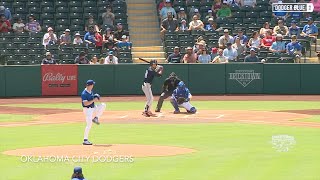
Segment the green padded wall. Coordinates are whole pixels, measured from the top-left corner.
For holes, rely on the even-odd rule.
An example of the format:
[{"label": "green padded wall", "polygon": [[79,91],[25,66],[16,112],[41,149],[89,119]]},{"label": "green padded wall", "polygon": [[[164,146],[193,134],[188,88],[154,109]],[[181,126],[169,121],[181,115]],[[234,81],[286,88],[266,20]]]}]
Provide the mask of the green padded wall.
[{"label": "green padded wall", "polygon": [[5,88],[6,96],[12,97],[13,96],[41,96],[41,66],[6,66],[5,69]]},{"label": "green padded wall", "polygon": [[320,75],[320,64],[301,64],[301,93],[304,94],[320,94],[320,83],[319,79]]},{"label": "green padded wall", "polygon": [[5,86],[6,88],[5,81],[5,66],[0,66],[0,97],[4,97],[5,95]]},{"label": "green padded wall", "polygon": [[225,87],[225,64],[192,64],[194,65],[189,65],[189,88],[192,93],[205,94],[224,94],[226,90]]},{"label": "green padded wall", "polygon": [[300,80],[300,67],[302,67],[298,64],[264,64],[264,93],[269,94],[300,94],[300,89],[301,85]]},{"label": "green padded wall", "polygon": [[96,92],[102,95],[109,95],[114,94],[114,88],[115,84],[114,79],[114,70],[115,65],[93,65],[87,66],[89,65],[79,65],[78,68],[78,94],[80,94],[83,90],[85,88],[85,84],[88,79],[93,79],[96,83],[94,90],[94,92]]},{"label": "green padded wall", "polygon": [[226,92],[230,94],[237,94],[241,93],[246,94],[256,94],[263,93],[263,64],[257,63],[228,63],[230,64],[226,64]]}]

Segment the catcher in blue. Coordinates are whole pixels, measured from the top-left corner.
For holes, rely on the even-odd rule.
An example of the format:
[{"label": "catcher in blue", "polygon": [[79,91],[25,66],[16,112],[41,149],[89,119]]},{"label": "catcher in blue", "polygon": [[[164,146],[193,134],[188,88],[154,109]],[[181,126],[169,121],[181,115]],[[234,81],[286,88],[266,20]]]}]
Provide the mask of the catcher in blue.
[{"label": "catcher in blue", "polygon": [[170,101],[175,110],[174,113],[175,114],[181,113],[179,107],[185,108],[186,109],[188,113],[195,114],[197,111],[197,109],[193,106],[190,104],[190,100],[192,97],[192,96],[189,90],[185,85],[183,81],[180,81],[178,84],[177,88],[174,90]]},{"label": "catcher in blue", "polygon": [[151,112],[151,110],[153,99],[153,95],[151,87],[154,77],[160,77],[162,76],[163,68],[162,66],[158,65],[157,60],[152,60],[150,61],[150,65],[148,68],[145,72],[143,86],[142,84],[142,89],[147,99],[144,110],[142,114],[143,115],[147,117],[153,116],[157,116]]},{"label": "catcher in blue", "polygon": [[100,95],[98,94],[94,94],[93,89],[95,82],[92,80],[88,80],[86,83],[86,87],[81,94],[81,95],[83,110],[85,117],[86,121],[86,125],[84,133],[84,140],[83,145],[92,145],[92,144],[88,139],[89,133],[92,126],[92,123],[97,123],[95,124],[99,125],[99,119],[103,113],[106,107],[106,103],[95,104],[96,102],[100,102]]}]

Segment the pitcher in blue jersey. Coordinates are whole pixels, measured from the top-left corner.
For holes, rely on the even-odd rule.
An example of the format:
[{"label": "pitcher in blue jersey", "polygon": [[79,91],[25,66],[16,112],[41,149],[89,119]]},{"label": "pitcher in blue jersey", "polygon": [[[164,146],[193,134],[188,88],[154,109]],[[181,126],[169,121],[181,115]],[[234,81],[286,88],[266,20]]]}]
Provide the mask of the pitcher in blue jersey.
[{"label": "pitcher in blue jersey", "polygon": [[104,103],[99,104],[95,104],[95,102],[100,102],[100,95],[98,94],[94,94],[93,89],[95,82],[92,80],[88,80],[86,83],[86,87],[81,94],[81,95],[83,110],[86,120],[86,127],[84,133],[84,140],[83,145],[92,145],[92,144],[88,139],[89,133],[92,126],[92,122],[93,122],[99,125],[99,119],[103,113],[106,107],[106,104]]},{"label": "pitcher in blue jersey", "polygon": [[174,114],[176,114],[180,113],[180,109],[179,108],[181,107],[186,109],[188,113],[195,114],[197,111],[197,109],[193,106],[190,104],[190,100],[192,97],[192,96],[189,90],[185,85],[183,81],[180,81],[178,84],[177,88],[174,90],[170,101],[175,110],[174,109]]}]

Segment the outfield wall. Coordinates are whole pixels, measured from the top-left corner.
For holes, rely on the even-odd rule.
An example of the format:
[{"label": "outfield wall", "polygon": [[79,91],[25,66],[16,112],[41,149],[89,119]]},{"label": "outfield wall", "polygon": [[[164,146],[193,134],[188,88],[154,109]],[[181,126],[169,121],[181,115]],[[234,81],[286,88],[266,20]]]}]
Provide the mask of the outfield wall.
[{"label": "outfield wall", "polygon": [[[154,79],[153,90],[154,94],[159,94],[164,80],[171,72],[175,72],[187,85],[193,94],[320,94],[320,64],[258,64],[231,63],[227,64],[164,64],[164,73],[163,77]],[[68,91],[70,87],[78,89],[78,92],[72,95],[78,95],[83,89],[87,79],[93,79],[97,82],[95,90],[103,95],[138,95],[143,94],[141,88],[145,72],[148,66],[147,64],[120,64],[116,65],[63,65],[70,66],[77,69],[74,77],[69,79],[70,81],[75,80],[73,84],[59,84],[59,80],[64,76],[64,68],[52,68],[55,69],[63,69],[57,75],[51,72],[53,81],[57,81],[50,84],[50,88],[53,87]],[[43,66],[0,66],[0,97],[30,96],[40,96],[45,93],[42,86],[44,78]],[[71,77],[69,72],[66,79]]]}]

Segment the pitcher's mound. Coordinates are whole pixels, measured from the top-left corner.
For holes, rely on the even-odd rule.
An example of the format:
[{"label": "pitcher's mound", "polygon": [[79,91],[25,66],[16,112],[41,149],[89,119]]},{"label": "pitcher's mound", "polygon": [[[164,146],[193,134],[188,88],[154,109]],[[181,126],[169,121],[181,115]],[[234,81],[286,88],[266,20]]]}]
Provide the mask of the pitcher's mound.
[{"label": "pitcher's mound", "polygon": [[3,154],[10,155],[18,156],[47,157],[70,157],[68,158],[77,157],[86,157],[84,158],[93,157],[91,158],[102,156],[108,156],[139,157],[162,156],[171,156],[192,153],[196,151],[193,149],[179,147],[169,146],[146,145],[126,144],[114,144],[110,145],[104,144],[96,145],[89,146],[81,145],[76,145],[54,146],[40,147],[11,150],[3,152]]}]

